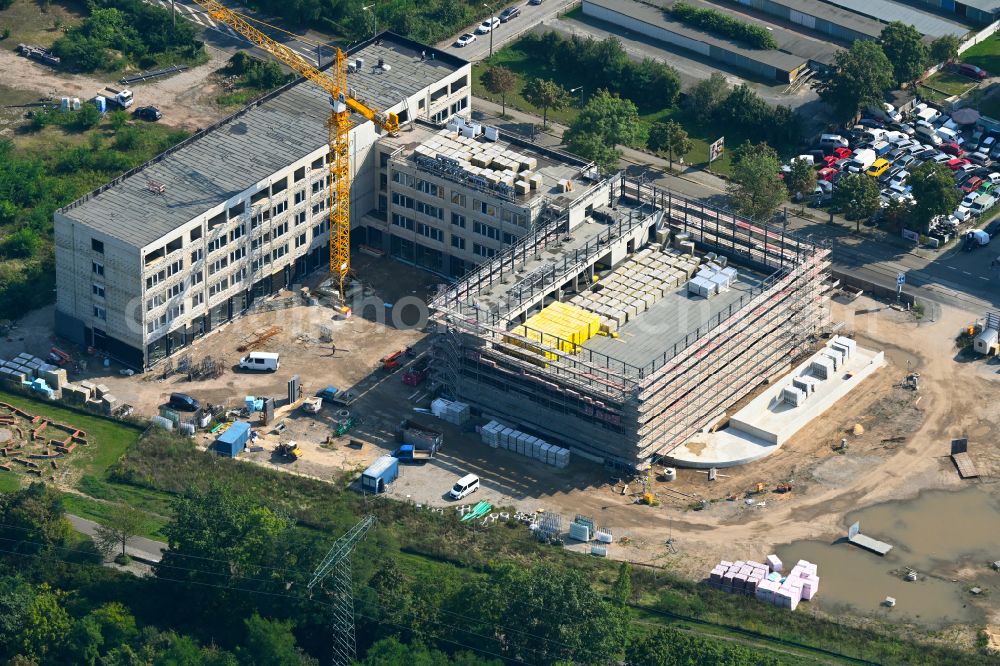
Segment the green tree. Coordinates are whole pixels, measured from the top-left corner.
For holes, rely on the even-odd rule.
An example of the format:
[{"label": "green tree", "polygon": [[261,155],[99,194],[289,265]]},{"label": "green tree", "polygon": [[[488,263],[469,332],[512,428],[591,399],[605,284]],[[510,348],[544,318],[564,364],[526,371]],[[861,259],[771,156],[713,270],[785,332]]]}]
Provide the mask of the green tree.
[{"label": "green tree", "polygon": [[600,90],[589,101],[564,134],[563,140],[568,150],[583,157],[595,161],[604,172],[616,170],[621,154],[615,147],[620,144],[634,146],[643,144],[646,138],[643,125],[639,121],[638,110],[632,101],[612,94],[605,90]]},{"label": "green tree", "polygon": [[20,652],[26,656],[39,658],[44,660],[58,653],[66,641],[72,625],[71,618],[60,602],[60,594],[52,589],[46,584],[42,584],[25,614],[20,637]]},{"label": "green tree", "polygon": [[72,126],[79,131],[84,131],[94,127],[101,121],[101,115],[95,105],[90,103],[84,103],[81,108],[73,113],[73,117]]},{"label": "green tree", "polygon": [[676,69],[660,61],[650,58],[645,58],[637,63],[629,63],[628,71],[624,74],[628,83],[625,89],[617,88],[617,92],[635,101],[637,105],[656,110],[674,107],[681,89],[680,77]]},{"label": "green tree", "polygon": [[[169,544],[161,561],[154,569],[157,575],[169,580],[161,590],[172,599],[171,608],[190,622],[211,622],[215,632],[229,631],[234,634],[243,628],[238,618],[248,616],[264,602],[235,588],[273,593],[283,591],[288,582],[284,569],[296,570],[297,551],[292,545],[290,530],[292,520],[261,504],[262,500],[224,485],[213,485],[208,491],[192,493],[177,500],[172,520],[163,530]],[[191,567],[192,560],[200,562],[196,570]]]},{"label": "green tree", "polygon": [[672,169],[674,157],[683,158],[694,146],[687,133],[679,123],[673,120],[666,121],[655,123],[650,129],[648,143],[649,148],[658,153],[667,153],[670,167]]},{"label": "green tree", "polygon": [[399,666],[404,664],[408,666],[501,666],[502,662],[498,660],[481,658],[474,653],[462,651],[452,655],[430,648],[421,643],[404,644],[394,637],[390,637],[374,643],[367,651],[365,659],[361,661],[359,666]]},{"label": "green tree", "polygon": [[119,548],[121,557],[126,556],[126,548],[129,541],[141,534],[146,518],[144,512],[129,505],[123,504],[113,511],[106,525],[99,525],[96,529],[95,541],[99,549],[107,556]]},{"label": "green tree", "polygon": [[725,77],[717,72],[713,72],[708,79],[703,79],[688,90],[682,102],[682,107],[690,114],[695,114],[699,117],[711,117],[728,96],[730,91],[729,85]]},{"label": "green tree", "polygon": [[127,124],[129,117],[125,111],[121,110],[116,110],[111,112],[107,116],[110,127],[116,132],[121,129]]},{"label": "green tree", "polygon": [[788,191],[795,201],[799,201],[804,197],[813,193],[815,189],[817,180],[817,176],[815,168],[805,160],[795,159],[790,162],[790,171],[785,174],[784,181]]},{"label": "green tree", "polygon": [[488,92],[501,97],[502,107],[502,115],[506,114],[506,105],[505,104],[506,96],[516,88],[518,82],[518,78],[516,74],[508,68],[502,65],[492,65],[484,72],[482,80],[484,86]]},{"label": "green tree", "polygon": [[912,170],[906,180],[906,184],[910,186],[915,202],[912,218],[921,233],[926,233],[931,220],[937,216],[951,213],[961,200],[962,194],[955,186],[951,171],[945,165],[932,161],[928,161]]},{"label": "green tree", "polygon": [[748,142],[738,148],[733,158],[731,179],[727,189],[732,206],[737,212],[758,221],[764,221],[770,218],[787,196],[787,191],[779,175],[780,165],[777,155],[771,147],[764,143],[753,145]]},{"label": "green tree", "polygon": [[467,625],[469,635],[464,629],[456,630],[455,640],[466,645],[482,643],[482,636],[496,637],[496,651],[501,651],[506,658],[536,664],[589,662],[594,663],[612,663],[620,659],[629,623],[627,610],[607,601],[592,587],[588,576],[581,571],[550,564],[541,564],[530,568],[505,562],[495,569],[486,580],[478,580],[468,584],[455,595],[452,606],[473,621]]},{"label": "green tree", "polygon": [[617,577],[612,587],[611,596],[615,603],[621,606],[625,606],[631,601],[632,595],[631,565],[624,561],[620,563]]},{"label": "green tree", "polygon": [[246,635],[237,655],[242,663],[248,666],[298,666],[319,663],[305,655],[298,649],[292,630],[293,622],[266,619],[255,613],[245,620]]},{"label": "green tree", "polygon": [[903,229],[912,218],[913,210],[913,205],[907,200],[901,200],[893,198],[889,200],[886,206],[882,210],[880,214],[880,219],[883,225],[891,230],[898,232]]},{"label": "green tree", "polygon": [[36,589],[19,577],[5,577],[0,579],[0,655],[14,652],[13,647],[18,640],[30,609],[36,596]]},{"label": "green tree", "polygon": [[894,76],[897,84],[915,81],[927,67],[929,56],[928,46],[924,43],[922,34],[912,26],[899,21],[895,21],[888,24],[881,32],[880,41],[884,53],[892,65]]},{"label": "green tree", "polygon": [[853,117],[862,109],[868,106],[879,105],[883,102],[885,92],[894,86],[893,67],[879,44],[866,40],[856,40],[849,50],[839,50],[835,57],[835,71],[819,88],[820,97],[831,106],[837,117],[845,120]]},{"label": "green tree", "polygon": [[[0,258],[9,259],[21,259],[33,257],[37,251],[40,243],[38,236],[32,229],[25,227],[14,232],[5,238],[0,245]],[[0,213],[4,207],[0,206]]]},{"label": "green tree", "polygon": [[961,40],[957,35],[949,34],[937,38],[929,45],[929,53],[932,64],[951,61],[958,57],[958,50],[961,45]]},{"label": "green tree", "polygon": [[66,518],[60,494],[43,483],[37,482],[15,493],[0,494],[0,537],[5,538],[5,549],[20,552],[34,553],[51,548],[65,546],[73,530]]},{"label": "green tree", "polygon": [[850,173],[841,178],[833,192],[832,201],[833,207],[844,213],[847,218],[856,220],[857,224],[856,229],[860,231],[860,220],[869,218],[880,209],[879,190],[877,180],[863,173]]},{"label": "green tree", "polygon": [[547,110],[560,110],[569,104],[570,96],[567,90],[553,81],[536,78],[528,80],[522,91],[523,98],[534,106],[543,109],[543,128],[547,127]]}]

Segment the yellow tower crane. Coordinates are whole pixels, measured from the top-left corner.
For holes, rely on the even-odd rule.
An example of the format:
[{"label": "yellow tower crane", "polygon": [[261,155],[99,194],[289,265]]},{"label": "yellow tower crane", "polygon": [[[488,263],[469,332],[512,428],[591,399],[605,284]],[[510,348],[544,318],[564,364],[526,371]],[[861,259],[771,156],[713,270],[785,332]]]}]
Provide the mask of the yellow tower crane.
[{"label": "yellow tower crane", "polygon": [[340,293],[344,295],[344,283],[350,269],[350,167],[349,134],[351,128],[350,115],[353,110],[371,121],[392,135],[399,131],[399,119],[395,113],[377,111],[350,96],[346,84],[346,56],[336,47],[334,62],[328,73],[321,71],[295,52],[264,34],[239,15],[216,0],[193,0],[205,9],[210,17],[225,24],[308,80],[328,92],[331,97],[332,111],[327,123],[330,156],[328,163],[329,176],[330,272],[338,278]]}]

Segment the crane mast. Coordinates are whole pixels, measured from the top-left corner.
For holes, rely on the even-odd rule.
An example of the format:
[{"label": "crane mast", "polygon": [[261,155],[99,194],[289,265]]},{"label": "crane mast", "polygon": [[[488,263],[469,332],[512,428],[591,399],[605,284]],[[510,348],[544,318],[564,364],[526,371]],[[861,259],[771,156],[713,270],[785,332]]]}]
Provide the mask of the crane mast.
[{"label": "crane mast", "polygon": [[222,22],[302,76],[329,93],[332,110],[327,120],[329,155],[328,159],[330,243],[330,271],[337,278],[341,295],[344,296],[344,284],[350,270],[350,182],[351,178],[349,136],[351,127],[350,114],[355,111],[391,134],[399,131],[399,118],[394,112],[379,112],[360,101],[354,99],[348,94],[346,59],[345,54],[337,47],[331,73],[323,72],[290,49],[267,36],[239,15],[216,0],[193,0],[204,9],[212,19]]}]

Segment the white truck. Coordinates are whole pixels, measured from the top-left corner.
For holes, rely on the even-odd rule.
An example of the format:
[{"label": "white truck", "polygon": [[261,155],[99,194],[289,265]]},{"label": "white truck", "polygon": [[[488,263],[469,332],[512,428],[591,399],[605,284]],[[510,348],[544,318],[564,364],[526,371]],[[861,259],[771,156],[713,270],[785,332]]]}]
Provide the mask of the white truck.
[{"label": "white truck", "polygon": [[106,97],[109,103],[114,104],[123,110],[131,107],[134,102],[132,90],[126,89],[120,90],[110,87],[106,87],[107,94],[102,93],[100,96]]}]

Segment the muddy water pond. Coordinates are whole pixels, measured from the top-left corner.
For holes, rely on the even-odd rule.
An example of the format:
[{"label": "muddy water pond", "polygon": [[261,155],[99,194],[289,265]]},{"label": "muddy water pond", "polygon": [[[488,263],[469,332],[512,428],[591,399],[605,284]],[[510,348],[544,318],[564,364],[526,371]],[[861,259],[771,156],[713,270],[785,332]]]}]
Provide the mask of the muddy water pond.
[{"label": "muddy water pond", "polygon": [[[958,492],[928,491],[912,500],[885,503],[849,514],[844,521],[845,538],[848,525],[860,520],[862,533],[894,546],[884,558],[850,544],[846,540],[798,542],[778,549],[778,556],[790,566],[800,558],[818,564],[821,583],[820,592],[813,604],[828,611],[849,607],[863,614],[910,621],[929,626],[975,621],[983,615],[977,604],[1000,604],[1000,575],[989,569],[989,563],[1000,559],[1000,503],[979,485]],[[976,605],[968,589],[974,586],[983,587],[986,596],[976,598]],[[918,571],[918,581],[910,582],[903,580],[908,568]],[[892,609],[881,604],[888,595],[898,601]],[[975,572],[955,583],[959,569]]]}]

